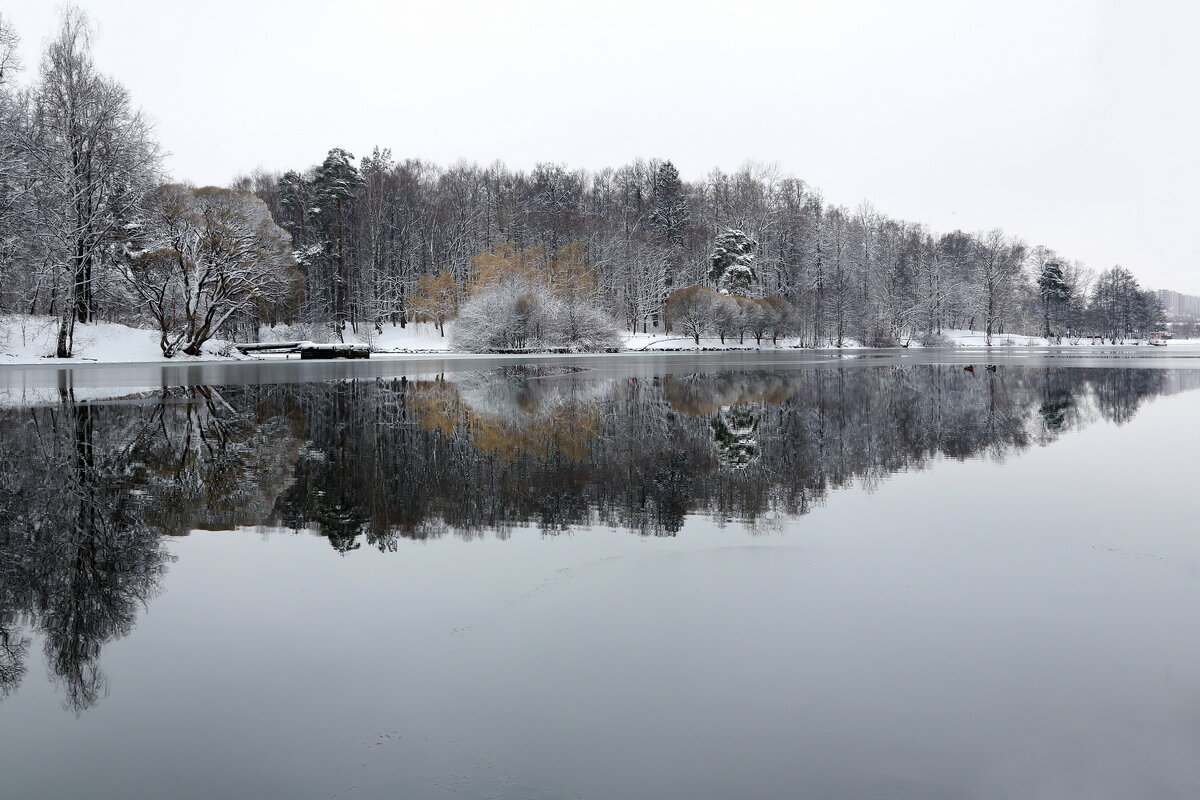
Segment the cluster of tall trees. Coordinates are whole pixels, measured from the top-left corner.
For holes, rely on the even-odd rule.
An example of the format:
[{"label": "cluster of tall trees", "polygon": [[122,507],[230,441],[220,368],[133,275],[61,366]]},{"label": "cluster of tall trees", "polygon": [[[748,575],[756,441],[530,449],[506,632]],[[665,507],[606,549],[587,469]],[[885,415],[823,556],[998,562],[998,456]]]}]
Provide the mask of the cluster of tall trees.
[{"label": "cluster of tall trees", "polygon": [[[1044,247],[1030,247],[1002,231],[935,233],[923,225],[894,220],[866,205],[851,209],[827,202],[815,188],[768,167],[754,165],[685,182],[671,161],[643,160],[597,172],[544,163],[526,171],[464,162],[442,167],[377,148],[363,158],[333,147],[316,166],[240,177],[228,189],[167,188],[150,128],[121,85],[98,70],[91,57],[89,22],[81,12],[68,9],[27,86],[17,85],[16,35],[0,17],[0,312],[48,313],[58,320],[58,356],[72,354],[74,326],[100,318],[152,326],[161,331],[164,353],[197,353],[209,336],[254,337],[263,322],[300,321],[343,339],[422,319],[443,326],[470,307],[477,322],[502,305],[512,332],[476,324],[463,346],[554,346],[580,329],[599,347],[613,341],[611,320],[631,331],[663,330],[668,299],[680,289],[703,286],[722,297],[691,289],[690,304],[713,307],[684,324],[685,336],[793,337],[806,346],[838,345],[850,339],[876,346],[937,337],[944,329],[982,329],[989,340],[1013,332],[1064,336],[1099,335],[1117,339],[1155,329],[1162,323],[1159,305],[1123,267],[1098,275]],[[495,268],[517,253],[519,268]]]},{"label": "cluster of tall trees", "polygon": [[71,356],[75,324],[93,321],[102,305],[112,302],[106,272],[112,263],[114,246],[126,235],[126,226],[135,217],[141,197],[158,179],[159,153],[147,123],[120,84],[98,71],[91,57],[91,27],[81,11],[66,10],[58,34],[47,43],[33,83],[22,90],[17,87],[16,33],[0,18],[0,165],[0,301],[3,309],[53,313],[60,319],[56,355]]},{"label": "cluster of tall trees", "polygon": [[[702,286],[719,295],[756,301],[755,305],[714,302],[703,325],[685,324],[686,335],[741,336],[755,328],[797,338],[805,345],[838,345],[850,339],[877,346],[936,336],[946,329],[977,329],[990,339],[1009,333],[1123,338],[1156,329],[1162,323],[1157,302],[1119,267],[1099,275],[1045,247],[1030,247],[1003,232],[936,234],[924,226],[890,219],[865,204],[854,210],[827,203],[816,189],[771,168],[751,165],[732,173],[715,170],[699,181],[685,182],[671,161],[647,160],[596,172],[543,163],[526,172],[465,162],[444,168],[413,159],[397,161],[388,150],[377,149],[359,162],[338,148],[312,169],[275,174],[262,172],[238,179],[236,186],[261,196],[296,242],[306,286],[302,317],[333,322],[337,330],[426,319],[442,325],[479,289],[487,264],[479,256],[500,250],[539,251],[536,261],[547,285],[553,285],[553,254],[572,247],[589,278],[578,296],[634,331],[660,329],[667,300],[679,289]],[[1121,276],[1120,302],[1107,302],[1114,276]],[[693,306],[706,292],[691,291]]]},{"label": "cluster of tall trees", "polygon": [[0,312],[49,315],[57,321],[55,356],[73,356],[76,325],[103,319],[157,327],[164,354],[195,353],[224,325],[239,315],[257,318],[298,305],[302,287],[288,235],[276,226],[262,201],[248,193],[221,188],[164,187],[159,148],[148,123],[120,83],[98,71],[91,54],[93,27],[81,10],[65,9],[59,29],[46,45],[35,75],[26,87],[17,86],[17,35],[0,15]]}]

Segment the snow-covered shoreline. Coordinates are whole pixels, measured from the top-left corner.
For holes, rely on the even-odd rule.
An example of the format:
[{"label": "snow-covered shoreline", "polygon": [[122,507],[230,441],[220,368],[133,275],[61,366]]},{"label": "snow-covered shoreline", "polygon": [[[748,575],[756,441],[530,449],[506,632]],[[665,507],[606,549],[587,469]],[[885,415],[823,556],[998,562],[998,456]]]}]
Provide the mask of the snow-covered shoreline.
[{"label": "snow-covered shoreline", "polygon": [[213,339],[206,343],[201,356],[178,356],[169,359],[163,356],[157,332],[116,323],[100,322],[75,325],[75,356],[71,358],[54,358],[58,320],[54,317],[21,315],[0,315],[0,366],[9,365],[49,364],[76,365],[86,363],[120,364],[133,363],[176,363],[194,361],[223,361],[244,358],[222,341]]},{"label": "snow-covered shoreline", "polygon": [[[226,342],[215,339],[206,344],[202,356],[178,356],[168,359],[162,355],[156,332],[115,323],[93,323],[76,327],[76,357],[65,359],[52,357],[56,319],[9,314],[0,318],[0,366],[179,363],[245,360],[280,361],[285,356],[264,354],[242,355]],[[1173,340],[1167,348],[1152,347],[1143,340],[1116,344],[1085,338],[1056,342],[1040,337],[1008,334],[994,335],[992,347],[986,346],[984,332],[953,330],[944,332],[944,344],[932,349],[913,341],[907,347],[869,348],[849,340],[840,347],[803,347],[797,339],[785,339],[775,343],[765,340],[760,344],[749,338],[741,342],[728,338],[723,344],[718,337],[702,337],[698,345],[692,338],[669,334],[623,334],[620,353],[776,351],[837,352],[860,350],[951,349],[1000,351],[1119,348],[1136,352],[1154,349],[1172,351],[1181,347],[1200,346],[1200,340]],[[432,323],[411,323],[406,328],[386,326],[382,334],[347,337],[347,341],[369,344],[375,357],[400,356],[476,357],[496,355],[452,350],[449,332],[444,337]],[[296,339],[296,329],[282,326],[274,330],[264,329],[263,341]],[[502,354],[509,357],[549,355],[545,353]]]}]

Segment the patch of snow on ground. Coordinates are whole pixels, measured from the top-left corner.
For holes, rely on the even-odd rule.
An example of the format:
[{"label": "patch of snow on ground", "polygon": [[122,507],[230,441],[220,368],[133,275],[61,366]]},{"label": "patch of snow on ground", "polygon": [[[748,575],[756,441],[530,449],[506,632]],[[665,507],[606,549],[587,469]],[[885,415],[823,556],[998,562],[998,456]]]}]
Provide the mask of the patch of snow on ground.
[{"label": "patch of snow on ground", "polygon": [[764,337],[761,346],[756,343],[753,337],[747,336],[740,344],[736,337],[727,337],[724,344],[716,336],[702,336],[698,346],[691,336],[682,336],[677,333],[636,333],[622,332],[623,349],[630,351],[709,350],[746,350],[769,349],[792,349],[800,346],[798,338],[780,339],[778,345],[772,344],[769,338]]},{"label": "patch of snow on ground", "polygon": [[[404,327],[384,323],[381,333],[370,327],[361,327],[357,334],[348,328],[343,335],[345,343],[361,343],[370,345],[375,353],[401,353],[446,352],[450,350],[450,339],[453,323],[445,324],[445,336],[440,335],[436,325],[429,323],[409,323]],[[260,342],[280,341],[307,341],[326,343],[338,341],[329,325],[298,324],[294,325],[277,325],[273,328],[264,326],[260,331]]]},{"label": "patch of snow on ground", "polygon": [[[1111,340],[1094,339],[1090,337],[1075,337],[1047,338],[1040,336],[1031,336],[1019,334],[1004,333],[992,335],[992,347],[1080,347],[1101,346],[1110,347],[1114,346]],[[942,334],[949,342],[951,347],[986,347],[986,333],[981,331],[946,329]],[[1147,346],[1147,339],[1131,338],[1118,342],[1117,346]],[[1185,343],[1189,340],[1173,340],[1178,343]]]},{"label": "patch of snow on ground", "polygon": [[[57,318],[45,316],[13,315],[0,315],[0,364],[59,363],[76,363],[82,361],[92,361],[108,363],[128,363],[166,361],[162,353],[157,332],[114,323],[101,322],[76,325],[74,357],[69,359],[55,358],[58,324]],[[204,347],[204,355],[199,357],[177,356],[169,361],[209,360],[223,358],[219,354],[227,343],[211,339]]]}]

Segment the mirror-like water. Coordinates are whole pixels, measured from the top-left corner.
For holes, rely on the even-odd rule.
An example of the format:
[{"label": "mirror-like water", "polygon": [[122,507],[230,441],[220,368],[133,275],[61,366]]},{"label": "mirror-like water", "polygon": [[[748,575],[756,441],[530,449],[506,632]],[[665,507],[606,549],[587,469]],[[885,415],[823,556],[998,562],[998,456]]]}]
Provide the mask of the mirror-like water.
[{"label": "mirror-like water", "polygon": [[914,797],[1193,797],[1200,788],[1200,651],[1188,624],[1200,597],[1200,544],[1194,540],[1199,371],[1180,363],[1008,359],[991,368],[925,359],[694,357],[687,359],[432,360],[398,367],[241,366],[194,375],[142,369],[8,373],[0,411],[0,786],[3,797]]}]

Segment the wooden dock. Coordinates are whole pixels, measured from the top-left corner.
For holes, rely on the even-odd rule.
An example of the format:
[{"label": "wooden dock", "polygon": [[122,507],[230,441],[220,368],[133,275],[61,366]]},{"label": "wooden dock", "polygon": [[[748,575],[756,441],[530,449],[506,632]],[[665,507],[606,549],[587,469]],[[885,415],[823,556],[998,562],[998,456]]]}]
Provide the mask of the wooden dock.
[{"label": "wooden dock", "polygon": [[287,354],[298,353],[302,360],[315,359],[366,359],[370,357],[371,349],[367,344],[334,343],[322,344],[305,341],[292,341],[290,342],[271,342],[235,344],[234,347],[242,353],[278,353]]}]

